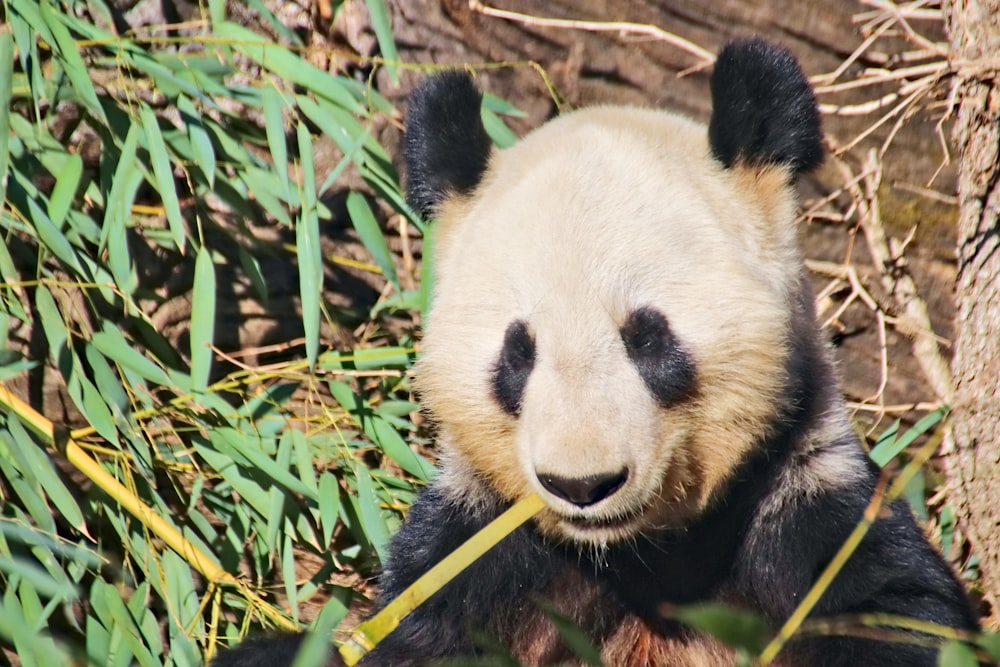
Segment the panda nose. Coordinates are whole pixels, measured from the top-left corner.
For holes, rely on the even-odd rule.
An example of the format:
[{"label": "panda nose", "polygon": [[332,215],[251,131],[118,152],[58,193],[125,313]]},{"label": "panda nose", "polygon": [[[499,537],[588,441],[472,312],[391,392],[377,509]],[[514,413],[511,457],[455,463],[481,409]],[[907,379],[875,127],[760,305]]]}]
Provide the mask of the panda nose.
[{"label": "panda nose", "polygon": [[612,473],[602,473],[581,478],[567,478],[536,471],[536,475],[544,488],[554,495],[570,502],[579,507],[585,507],[596,503],[610,496],[618,490],[628,478],[628,468]]}]

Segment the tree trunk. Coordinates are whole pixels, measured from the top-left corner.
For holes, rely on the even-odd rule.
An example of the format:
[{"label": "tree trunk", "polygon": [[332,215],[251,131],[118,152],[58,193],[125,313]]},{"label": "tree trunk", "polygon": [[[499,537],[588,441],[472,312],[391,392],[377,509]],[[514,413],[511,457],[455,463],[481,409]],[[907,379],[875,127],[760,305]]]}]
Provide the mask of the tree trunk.
[{"label": "tree trunk", "polygon": [[955,138],[960,157],[958,189],[960,207],[957,240],[957,333],[953,363],[956,390],[953,408],[953,445],[947,455],[953,504],[979,558],[985,598],[993,606],[989,620],[995,627],[1000,619],[1000,430],[1000,286],[1000,80],[1000,0],[953,0],[944,6],[956,82],[955,97],[959,102]]}]

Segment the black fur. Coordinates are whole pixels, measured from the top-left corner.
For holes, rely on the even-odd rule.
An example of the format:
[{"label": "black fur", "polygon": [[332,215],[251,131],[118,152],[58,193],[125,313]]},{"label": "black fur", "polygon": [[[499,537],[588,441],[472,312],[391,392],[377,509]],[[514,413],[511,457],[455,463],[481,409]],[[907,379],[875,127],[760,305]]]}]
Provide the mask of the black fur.
[{"label": "black fur", "polygon": [[718,56],[711,82],[713,110],[709,126],[709,139],[714,156],[729,168],[740,162],[751,165],[776,164],[788,166],[794,175],[818,166],[823,158],[822,135],[819,116],[811,86],[796,60],[789,51],[757,37],[728,44]]},{"label": "black fur", "polygon": [[292,664],[305,636],[298,634],[279,634],[246,641],[235,647],[221,652],[211,663],[212,667],[284,667]]},{"label": "black fur", "polygon": [[407,200],[414,209],[425,217],[433,217],[438,205],[449,195],[469,193],[480,181],[487,167],[492,144],[483,126],[480,114],[481,94],[466,72],[444,72],[428,79],[410,97],[403,142],[403,152],[407,174]]},{"label": "black fur", "polygon": [[621,329],[621,336],[628,355],[651,393],[663,407],[667,407],[691,393],[695,386],[695,368],[693,360],[674,336],[664,315],[655,309],[644,307],[634,311],[629,315]]},{"label": "black fur", "polygon": [[527,325],[524,321],[518,320],[509,325],[505,333],[501,351],[493,371],[492,395],[504,411],[513,416],[517,416],[520,412],[522,399],[530,374],[534,366],[536,353],[535,344]]}]

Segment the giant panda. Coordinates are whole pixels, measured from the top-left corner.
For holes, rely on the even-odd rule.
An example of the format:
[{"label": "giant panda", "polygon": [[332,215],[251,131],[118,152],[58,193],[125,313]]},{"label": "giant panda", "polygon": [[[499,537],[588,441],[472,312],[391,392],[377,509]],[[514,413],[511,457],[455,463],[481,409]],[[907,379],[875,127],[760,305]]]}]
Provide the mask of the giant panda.
[{"label": "giant panda", "polygon": [[[670,613],[676,606],[711,600],[753,611],[777,627],[788,617],[860,519],[880,477],[851,429],[796,245],[794,178],[822,161],[820,122],[813,92],[789,51],[756,38],[731,43],[719,54],[712,80],[713,113],[708,127],[668,112],[624,107],[593,107],[554,118],[508,150],[494,151],[480,119],[481,94],[465,73],[444,73],[428,79],[410,99],[403,147],[411,206],[436,222],[435,287],[416,378],[423,404],[439,428],[440,473],[420,496],[392,545],[381,580],[382,605],[525,494],[538,493],[547,505],[531,524],[522,526],[415,611],[364,660],[363,665],[408,666],[477,654],[483,638],[498,642],[527,666],[573,662],[540,599],[586,630],[608,666],[735,665],[736,656],[715,639],[678,625]],[[904,501],[896,502],[879,518],[813,612],[814,617],[886,612],[969,630],[977,624],[961,584],[921,532]],[[784,665],[909,667],[937,664],[933,648],[843,636],[794,640],[779,656]],[[295,650],[293,640],[233,650],[233,659],[266,650],[270,667]]]}]

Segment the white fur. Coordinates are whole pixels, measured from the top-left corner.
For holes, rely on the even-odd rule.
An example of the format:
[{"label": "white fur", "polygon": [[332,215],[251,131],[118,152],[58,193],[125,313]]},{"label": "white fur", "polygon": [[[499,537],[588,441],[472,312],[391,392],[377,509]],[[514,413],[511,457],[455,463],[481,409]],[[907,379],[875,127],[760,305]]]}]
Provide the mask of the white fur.
[{"label": "white fur", "polygon": [[[536,490],[550,507],[539,523],[551,534],[592,543],[625,538],[643,529],[676,524],[703,510],[724,487],[732,470],[766,431],[783,384],[789,314],[800,267],[792,226],[794,202],[783,170],[725,169],[710,157],[705,127],[667,113],[623,108],[597,108],[566,115],[541,127],[510,149],[494,155],[483,183],[471,198],[447,201],[439,216],[434,303],[426,330],[418,383],[426,405],[441,425],[454,477],[477,470],[500,495],[511,500]],[[618,333],[630,311],[648,305],[664,313],[674,334],[694,359],[700,391],[697,397],[670,410],[658,407],[626,353]],[[537,355],[518,419],[506,415],[491,397],[491,375],[507,326],[517,318],[526,321],[535,337]],[[536,470],[571,478],[623,469],[631,470],[626,486],[606,500],[582,510],[548,493],[537,481]],[[589,524],[581,520],[616,520]]]}]

